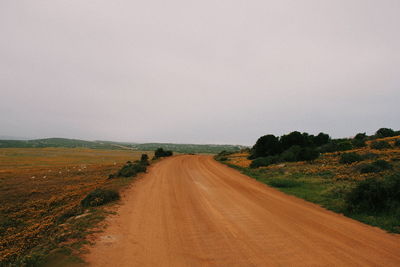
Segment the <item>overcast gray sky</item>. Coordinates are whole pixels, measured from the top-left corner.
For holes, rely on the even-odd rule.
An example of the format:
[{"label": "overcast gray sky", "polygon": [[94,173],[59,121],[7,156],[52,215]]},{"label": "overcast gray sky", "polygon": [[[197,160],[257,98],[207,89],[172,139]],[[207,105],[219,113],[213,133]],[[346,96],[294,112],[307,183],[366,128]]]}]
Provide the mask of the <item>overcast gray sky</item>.
[{"label": "overcast gray sky", "polygon": [[295,130],[306,131],[315,134],[322,131],[337,137],[351,136],[358,132],[372,133],[380,127],[400,128],[400,0],[394,0],[291,0],[276,0],[170,1],[152,0],[141,1],[123,0],[0,0],[0,134],[35,138],[52,137],[148,142],[213,143],[253,144],[259,136],[269,133],[278,135]]}]

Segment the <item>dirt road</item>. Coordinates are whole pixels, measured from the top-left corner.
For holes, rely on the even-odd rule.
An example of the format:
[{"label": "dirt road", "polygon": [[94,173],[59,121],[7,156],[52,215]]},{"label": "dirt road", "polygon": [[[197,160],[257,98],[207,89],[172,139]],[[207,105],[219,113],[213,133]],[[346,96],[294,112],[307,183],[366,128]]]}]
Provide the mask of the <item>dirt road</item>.
[{"label": "dirt road", "polygon": [[315,205],[287,195],[268,187],[221,164],[206,156],[178,156],[164,160],[154,165],[145,177],[134,183],[133,187],[127,191],[118,215],[110,219],[110,226],[100,235],[96,244],[86,259],[94,266],[268,266],[400,266],[400,238],[377,229],[325,210]]}]

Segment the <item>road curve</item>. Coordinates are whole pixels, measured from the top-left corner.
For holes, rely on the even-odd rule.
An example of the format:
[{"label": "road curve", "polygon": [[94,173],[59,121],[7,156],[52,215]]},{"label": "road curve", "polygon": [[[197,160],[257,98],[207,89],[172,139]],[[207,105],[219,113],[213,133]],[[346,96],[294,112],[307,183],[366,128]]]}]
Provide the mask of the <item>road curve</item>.
[{"label": "road curve", "polygon": [[98,236],[96,244],[90,251],[86,259],[93,266],[169,266],[173,267],[186,266],[400,266],[400,238],[373,227],[365,225],[302,200],[282,193],[243,175],[238,172],[215,161],[210,156],[184,155],[165,159],[153,166],[147,174],[126,191],[117,215],[109,219],[109,227]]}]

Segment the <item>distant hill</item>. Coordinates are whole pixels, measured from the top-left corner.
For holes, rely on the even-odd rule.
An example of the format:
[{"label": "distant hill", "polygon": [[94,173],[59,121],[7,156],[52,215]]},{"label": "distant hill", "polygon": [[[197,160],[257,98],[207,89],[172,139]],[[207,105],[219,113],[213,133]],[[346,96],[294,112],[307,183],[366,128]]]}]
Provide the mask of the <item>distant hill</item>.
[{"label": "distant hill", "polygon": [[0,140],[0,148],[33,148],[56,147],[62,147],[71,148],[82,147],[96,149],[118,149],[119,147],[109,143],[105,143],[89,141],[80,140],[76,139],[56,138],[48,138],[44,139],[24,140]]},{"label": "distant hill", "polygon": [[80,147],[95,149],[130,149],[144,151],[153,151],[161,147],[167,150],[171,150],[178,153],[203,153],[216,154],[222,151],[236,152],[245,147],[237,145],[224,145],[202,144],[183,144],[161,143],[131,143],[107,141],[88,141],[75,139],[57,138],[47,138],[45,139],[23,140],[0,140],[0,148],[34,148],[57,147],[75,148]]}]

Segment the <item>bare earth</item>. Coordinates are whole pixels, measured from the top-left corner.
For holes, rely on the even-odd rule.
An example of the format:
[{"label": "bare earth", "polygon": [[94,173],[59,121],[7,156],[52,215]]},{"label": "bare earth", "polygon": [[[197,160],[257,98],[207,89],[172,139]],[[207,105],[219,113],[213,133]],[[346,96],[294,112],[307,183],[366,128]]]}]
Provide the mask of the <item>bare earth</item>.
[{"label": "bare earth", "polygon": [[95,266],[287,266],[400,266],[400,241],[399,237],[323,209],[313,204],[277,191],[215,161],[210,156],[175,156],[155,164],[146,176],[138,181],[127,191],[117,216],[110,219],[110,226],[98,238],[97,242],[87,257],[88,262]]}]

